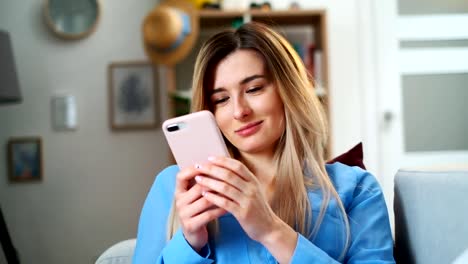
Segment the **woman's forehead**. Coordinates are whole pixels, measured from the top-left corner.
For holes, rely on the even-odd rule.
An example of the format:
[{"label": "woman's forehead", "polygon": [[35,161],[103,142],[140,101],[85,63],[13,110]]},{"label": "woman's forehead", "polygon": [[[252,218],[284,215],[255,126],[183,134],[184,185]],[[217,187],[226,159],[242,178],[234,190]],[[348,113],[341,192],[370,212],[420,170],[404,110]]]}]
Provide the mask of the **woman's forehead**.
[{"label": "woman's forehead", "polygon": [[253,50],[237,50],[226,57],[219,62],[214,69],[213,75],[214,87],[222,86],[230,84],[238,83],[244,79],[252,75],[266,75],[265,67],[265,63],[263,58],[260,53]]}]

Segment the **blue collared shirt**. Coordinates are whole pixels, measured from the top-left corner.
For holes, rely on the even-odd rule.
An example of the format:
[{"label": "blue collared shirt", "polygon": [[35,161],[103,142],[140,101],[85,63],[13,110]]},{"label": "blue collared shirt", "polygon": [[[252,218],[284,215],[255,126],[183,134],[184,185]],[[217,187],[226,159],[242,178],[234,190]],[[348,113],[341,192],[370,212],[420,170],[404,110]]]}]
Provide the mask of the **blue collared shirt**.
[{"label": "blue collared shirt", "polygon": [[[166,233],[167,221],[174,194],[176,174],[180,171],[177,166],[170,166],[161,172],[157,177],[148,195],[142,210],[138,229],[137,242],[133,259],[133,263],[137,264],[156,263],[219,263],[278,263],[263,245],[249,238],[232,214],[227,214],[219,218],[219,233],[211,238],[203,256],[194,251],[185,239],[180,228],[170,241],[166,241]],[[344,205],[350,225],[351,240],[344,258],[344,263],[395,263],[393,256],[393,243],[387,210],[382,190],[373,175],[357,167],[351,167],[338,163],[326,165],[327,171]],[[317,234],[310,238],[299,234],[297,244],[290,263],[337,263],[345,242],[343,223],[338,205],[335,200],[331,199]],[[319,214],[322,197],[320,190],[309,190],[308,193],[312,209],[312,228]]]}]

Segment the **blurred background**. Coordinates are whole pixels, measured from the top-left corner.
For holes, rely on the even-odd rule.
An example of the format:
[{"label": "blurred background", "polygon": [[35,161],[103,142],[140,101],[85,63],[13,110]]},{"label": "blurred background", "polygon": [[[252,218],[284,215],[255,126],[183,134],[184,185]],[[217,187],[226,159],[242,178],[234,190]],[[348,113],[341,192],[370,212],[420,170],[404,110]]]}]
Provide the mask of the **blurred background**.
[{"label": "blurred background", "polygon": [[[328,111],[331,133],[328,154],[330,158],[345,152],[358,143],[363,142],[365,164],[382,185],[391,216],[393,201],[393,177],[398,169],[456,169],[468,167],[468,86],[468,2],[464,0],[394,0],[374,1],[370,0],[226,1],[193,1],[201,8],[208,3],[200,13],[200,33],[190,54],[174,66],[151,65],[143,45],[142,24],[146,16],[160,2],[156,0],[125,1],[121,0],[16,1],[0,0],[0,161],[0,207],[11,241],[22,263],[93,263],[104,250],[118,241],[135,237],[140,210],[157,173],[172,162],[167,145],[160,127],[161,121],[179,112],[189,91],[194,59],[202,41],[222,27],[236,26],[248,20],[271,21],[292,43],[317,81],[317,92]],[[113,108],[116,101],[114,86],[124,77],[127,71],[137,71],[148,83],[152,89],[143,93],[149,100],[148,115],[140,115],[137,121]],[[35,176],[12,176],[11,145],[39,142],[42,173]],[[6,263],[5,255],[0,252],[0,263]],[[75,21],[67,25],[69,16]]]}]

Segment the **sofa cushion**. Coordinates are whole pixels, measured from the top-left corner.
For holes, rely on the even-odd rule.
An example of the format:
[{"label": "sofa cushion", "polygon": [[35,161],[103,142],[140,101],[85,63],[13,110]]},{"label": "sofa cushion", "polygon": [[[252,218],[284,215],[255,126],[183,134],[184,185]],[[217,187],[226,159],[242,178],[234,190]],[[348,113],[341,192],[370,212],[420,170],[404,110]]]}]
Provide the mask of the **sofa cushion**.
[{"label": "sofa cushion", "polygon": [[327,162],[327,163],[331,164],[332,163],[339,162],[349,166],[357,166],[365,170],[365,166],[363,162],[363,155],[362,142],[360,142],[360,143],[353,147],[353,148],[346,152]]}]

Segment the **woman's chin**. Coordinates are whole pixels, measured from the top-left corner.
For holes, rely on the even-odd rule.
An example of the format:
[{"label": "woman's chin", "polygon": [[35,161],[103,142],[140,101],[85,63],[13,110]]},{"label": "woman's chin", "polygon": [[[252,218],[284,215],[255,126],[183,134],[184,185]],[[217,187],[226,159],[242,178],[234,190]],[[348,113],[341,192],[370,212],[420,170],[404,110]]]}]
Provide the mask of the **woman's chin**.
[{"label": "woman's chin", "polygon": [[258,144],[258,142],[256,143],[246,144],[242,144],[242,145],[238,147],[239,152],[243,153],[252,154],[258,154],[264,152],[268,147],[264,145]]}]

